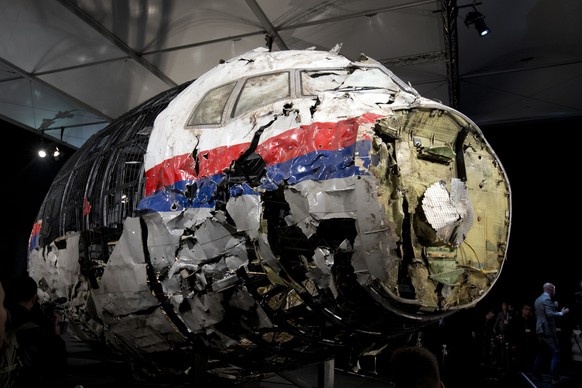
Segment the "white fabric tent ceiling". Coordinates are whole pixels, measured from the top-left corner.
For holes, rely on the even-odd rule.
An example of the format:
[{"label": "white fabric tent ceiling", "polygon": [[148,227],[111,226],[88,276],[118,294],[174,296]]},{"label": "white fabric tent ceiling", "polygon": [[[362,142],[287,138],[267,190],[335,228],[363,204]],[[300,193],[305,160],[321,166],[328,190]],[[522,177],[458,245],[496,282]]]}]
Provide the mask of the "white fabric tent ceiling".
[{"label": "white fabric tent ceiling", "polygon": [[[24,129],[41,131],[78,149],[93,134],[113,120],[158,93],[199,76],[220,62],[266,44],[266,33],[274,38],[272,50],[314,48],[328,50],[338,43],[342,44],[341,54],[355,60],[361,53],[380,61],[425,96],[439,100],[464,112],[480,126],[537,119],[582,117],[582,22],[582,1],[578,0],[457,0],[420,1],[404,0],[115,0],[0,0],[0,118]],[[493,32],[480,38],[473,26],[466,27],[464,19],[474,7],[485,16],[485,21]]]}]

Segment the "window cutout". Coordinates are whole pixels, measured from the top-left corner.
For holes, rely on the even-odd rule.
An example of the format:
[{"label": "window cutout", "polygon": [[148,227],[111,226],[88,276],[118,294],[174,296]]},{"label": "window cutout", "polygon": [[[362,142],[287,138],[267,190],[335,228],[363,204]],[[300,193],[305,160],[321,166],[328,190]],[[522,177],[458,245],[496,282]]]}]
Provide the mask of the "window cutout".
[{"label": "window cutout", "polygon": [[250,78],[246,81],[240,94],[234,112],[233,117],[240,115],[252,110],[257,109],[279,99],[290,96],[289,75],[288,71],[283,73],[269,74]]},{"label": "window cutout", "polygon": [[187,123],[188,126],[192,126],[210,124],[220,124],[225,107],[229,97],[236,83],[233,82],[209,91],[199,103]]},{"label": "window cutout", "polygon": [[301,86],[303,95],[316,95],[320,92],[326,91],[335,90],[343,83],[349,74],[346,70],[330,70],[304,71],[301,74]]},{"label": "window cutout", "polygon": [[330,91],[348,91],[382,89],[386,89],[392,91],[396,91],[400,89],[396,83],[385,73],[378,68],[366,67],[364,68],[354,68],[348,69],[305,71],[301,72],[301,87],[303,95],[316,95],[321,92]]}]

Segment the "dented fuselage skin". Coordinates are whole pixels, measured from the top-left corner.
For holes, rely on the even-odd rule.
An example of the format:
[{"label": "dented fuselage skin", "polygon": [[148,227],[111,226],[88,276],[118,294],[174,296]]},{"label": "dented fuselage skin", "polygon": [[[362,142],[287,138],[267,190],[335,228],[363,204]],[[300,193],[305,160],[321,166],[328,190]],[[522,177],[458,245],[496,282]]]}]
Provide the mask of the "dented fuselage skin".
[{"label": "dented fuselage skin", "polygon": [[270,52],[258,48],[218,65],[179,93],[155,119],[143,161],[145,182],[134,217],[127,217],[98,278],[88,281],[80,269],[75,249],[81,245],[76,231],[66,231],[67,249],[59,249],[50,242],[30,248],[29,271],[52,296],[67,296],[72,332],[83,338],[104,340],[113,348],[151,361],[166,353],[189,354],[202,346],[213,356],[249,372],[289,369],[310,362],[326,360],[342,352],[356,355],[389,342],[392,337],[435,321],[458,310],[473,307],[493,287],[505,260],[511,222],[511,192],[503,167],[476,124],[460,112],[423,97],[379,63],[365,56],[354,62],[336,53],[311,50]]}]

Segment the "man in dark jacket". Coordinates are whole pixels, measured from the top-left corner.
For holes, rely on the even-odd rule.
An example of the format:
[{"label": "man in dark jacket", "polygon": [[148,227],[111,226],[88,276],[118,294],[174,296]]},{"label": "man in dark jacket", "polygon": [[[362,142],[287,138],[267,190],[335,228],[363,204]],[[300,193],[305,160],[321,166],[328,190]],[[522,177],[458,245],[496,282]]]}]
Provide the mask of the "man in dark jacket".
[{"label": "man in dark jacket", "polygon": [[537,351],[538,343],[536,331],[536,320],[530,304],[524,303],[519,312],[513,319],[510,330],[509,339],[511,350],[515,363],[514,365],[521,371],[531,371]]},{"label": "man in dark jacket", "polygon": [[552,299],[555,294],[556,288],[552,283],[545,283],[543,286],[543,293],[536,299],[534,304],[536,319],[536,331],[538,338],[540,347],[534,363],[534,375],[538,378],[541,374],[542,364],[544,353],[549,351],[551,357],[550,368],[550,372],[552,376],[552,384],[558,384],[560,381],[560,349],[556,326],[555,318],[563,316],[569,312],[569,308],[562,308],[559,312],[556,305]]},{"label": "man in dark jacket", "polygon": [[2,356],[3,350],[5,346],[6,332],[7,312],[4,306],[5,293],[1,281],[0,283],[0,357]]},{"label": "man in dark jacket", "polygon": [[61,336],[58,326],[50,318],[45,316],[38,301],[38,287],[36,281],[28,275],[15,280],[12,289],[8,289],[7,296],[9,300],[8,308],[10,315],[10,325],[14,328],[19,328],[16,335],[19,345],[19,350],[23,368],[16,383],[16,387],[42,387],[50,380],[61,376],[65,373],[67,364],[66,351],[66,344]]}]

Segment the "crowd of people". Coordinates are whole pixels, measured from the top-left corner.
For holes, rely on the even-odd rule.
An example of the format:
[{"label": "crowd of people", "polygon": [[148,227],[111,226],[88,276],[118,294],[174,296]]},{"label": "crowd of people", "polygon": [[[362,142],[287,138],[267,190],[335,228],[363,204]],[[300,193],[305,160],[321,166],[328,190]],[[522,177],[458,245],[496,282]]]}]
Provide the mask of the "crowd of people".
[{"label": "crowd of people", "polygon": [[573,328],[571,322],[565,319],[569,312],[569,308],[558,308],[557,302],[553,299],[557,288],[551,283],[544,283],[541,295],[532,303],[523,303],[516,312],[509,302],[503,301],[498,312],[490,310],[486,313],[483,326],[482,343],[482,365],[506,372],[514,370],[526,372],[532,372],[536,379],[543,380],[542,375],[547,372],[551,377],[551,384],[559,384],[561,380],[562,364],[561,359],[571,361],[571,344],[570,339]]},{"label": "crowd of people", "polygon": [[423,344],[438,356],[445,382],[469,376],[480,376],[484,379],[497,380],[523,373],[528,375],[535,381],[559,385],[564,382],[565,376],[574,367],[573,359],[572,336],[577,324],[568,307],[559,308],[555,298],[556,288],[551,282],[542,285],[542,293],[537,299],[532,298],[531,302],[522,303],[515,307],[510,300],[502,300],[496,305],[483,305],[452,315],[428,330],[423,336]]},{"label": "crowd of people", "polygon": [[466,387],[521,386],[515,377],[524,374],[531,377],[534,386],[569,386],[565,373],[571,361],[572,344],[571,339],[573,322],[569,319],[569,308],[559,308],[554,298],[556,287],[551,283],[544,283],[540,296],[529,303],[522,303],[516,309],[509,300],[503,300],[496,307],[484,306],[452,315],[433,327],[419,333],[416,341],[392,351],[388,371],[389,380],[395,388],[446,388]]}]

